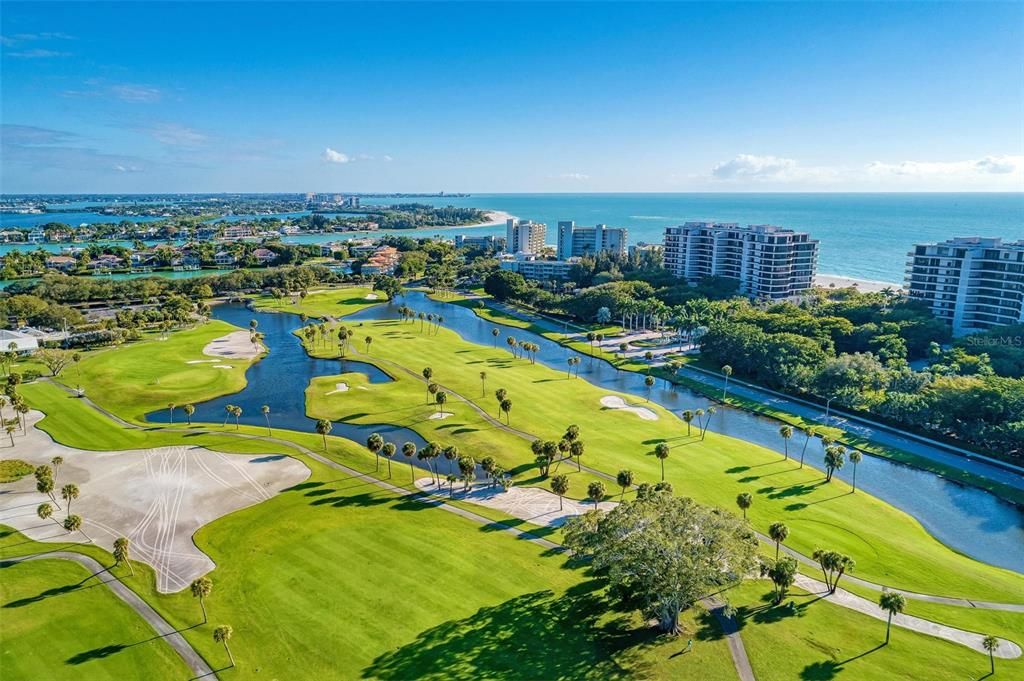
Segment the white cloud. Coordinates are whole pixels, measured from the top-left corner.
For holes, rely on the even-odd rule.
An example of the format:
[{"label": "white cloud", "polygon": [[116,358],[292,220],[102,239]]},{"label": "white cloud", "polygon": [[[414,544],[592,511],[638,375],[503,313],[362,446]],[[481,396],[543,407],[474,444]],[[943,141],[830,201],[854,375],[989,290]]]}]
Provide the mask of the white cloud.
[{"label": "white cloud", "polygon": [[1006,175],[1024,172],[1024,156],[990,156],[979,159],[971,159],[959,161],[904,161],[896,163],[872,162],[866,166],[866,170],[870,175],[942,179],[961,179],[989,175]]},{"label": "white cloud", "polygon": [[159,101],[161,97],[161,91],[157,88],[145,85],[127,84],[117,84],[110,86],[110,90],[117,98],[127,102],[150,103]]},{"label": "white cloud", "polygon": [[335,150],[327,146],[321,156],[321,158],[326,162],[341,164],[345,164],[354,161],[351,157],[344,153]]},{"label": "white cloud", "polygon": [[163,144],[171,146],[196,147],[203,145],[207,140],[206,135],[190,127],[177,123],[162,123],[141,129]]},{"label": "white cloud", "polygon": [[387,162],[391,162],[393,159],[393,157],[389,155],[386,154],[382,156],[382,159]]},{"label": "white cloud", "polygon": [[116,164],[111,168],[114,170],[121,173],[130,173],[141,172],[141,168],[131,165],[126,166],[121,164]]},{"label": "white cloud", "polygon": [[570,180],[579,181],[585,181],[591,177],[587,174],[575,172],[570,172],[558,175],[558,179]]},{"label": "white cloud", "polygon": [[740,154],[732,159],[715,165],[712,170],[712,176],[718,179],[758,178],[774,179],[791,174],[798,165],[797,160],[772,156],[761,156],[749,154]]},{"label": "white cloud", "polygon": [[14,52],[8,52],[6,56],[14,58],[42,58],[63,57],[70,56],[71,52],[58,51],[39,48],[30,49]]}]

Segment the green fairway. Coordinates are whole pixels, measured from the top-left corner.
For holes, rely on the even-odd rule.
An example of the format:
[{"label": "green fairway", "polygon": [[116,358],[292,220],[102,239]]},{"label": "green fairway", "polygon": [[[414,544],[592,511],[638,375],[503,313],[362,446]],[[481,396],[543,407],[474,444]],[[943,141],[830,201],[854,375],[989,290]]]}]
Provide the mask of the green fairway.
[{"label": "green fairway", "polygon": [[175,652],[134,611],[115,596],[82,566],[64,560],[46,560],[8,566],[0,570],[0,674],[5,679],[46,679],[50,680],[113,679],[179,680],[191,677],[189,669]]},{"label": "green fairway", "polygon": [[311,317],[326,318],[339,318],[353,313],[367,306],[387,301],[387,295],[380,291],[373,291],[371,287],[355,286],[311,292],[304,298],[294,297],[298,302],[292,303],[293,296],[279,301],[270,296],[262,296],[254,299],[253,306],[263,311],[274,311],[298,313],[305,313]]},{"label": "green fairway", "polygon": [[[886,622],[822,601],[795,588],[787,598],[796,604],[795,612],[771,605],[772,583],[765,581],[749,581],[729,591],[727,596],[739,612],[741,634],[756,676],[761,681],[804,679],[811,681],[827,681],[831,679],[882,680],[892,679],[950,681],[981,678],[989,672],[989,657],[966,647],[893,626],[890,645],[884,646]],[[1017,678],[1024,673],[1024,659],[996,661],[996,678]],[[907,613],[921,616],[915,602],[909,602]]]}]

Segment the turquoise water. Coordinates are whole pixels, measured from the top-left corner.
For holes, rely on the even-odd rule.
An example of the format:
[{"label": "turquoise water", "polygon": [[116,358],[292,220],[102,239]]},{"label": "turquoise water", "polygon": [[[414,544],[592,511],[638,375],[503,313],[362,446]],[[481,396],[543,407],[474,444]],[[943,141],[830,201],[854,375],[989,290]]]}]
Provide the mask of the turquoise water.
[{"label": "turquoise water", "polygon": [[[999,236],[1007,240],[1024,239],[1024,193],[978,194],[712,194],[477,194],[467,197],[409,199],[424,203],[499,210],[549,224],[548,241],[555,241],[555,224],[560,220],[573,220],[584,226],[600,222],[630,228],[629,243],[661,241],[664,227],[690,220],[716,220],[742,223],[769,223],[804,230],[820,241],[819,272],[858,278],[902,282],[907,252],[915,242],[944,240],[956,236]],[[82,222],[116,222],[122,219],[87,213],[72,213],[41,216],[0,215],[0,225],[30,225],[57,219],[74,224]],[[470,232],[476,234],[503,233],[504,227],[492,227],[405,231],[399,233],[419,236],[436,234],[447,237]],[[316,243],[345,237],[331,234],[288,238],[289,242]],[[11,247],[0,245],[0,255]]]}]

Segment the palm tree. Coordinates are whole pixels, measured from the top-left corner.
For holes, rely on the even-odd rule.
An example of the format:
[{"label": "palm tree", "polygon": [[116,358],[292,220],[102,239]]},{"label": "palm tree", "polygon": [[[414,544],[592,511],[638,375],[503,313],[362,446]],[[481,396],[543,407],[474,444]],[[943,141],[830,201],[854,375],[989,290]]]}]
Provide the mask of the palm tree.
[{"label": "palm tree", "polygon": [[598,503],[605,498],[606,490],[605,484],[601,481],[593,481],[588,486],[588,497],[594,504],[594,508],[597,509]]},{"label": "palm tree", "polygon": [[703,440],[705,436],[706,431],[710,424],[711,418],[717,411],[716,407],[712,405],[706,409],[706,418],[703,425],[701,432],[701,439]]},{"label": "palm tree", "polygon": [[426,367],[421,372],[428,386],[427,404],[429,404],[430,400],[429,386],[431,385],[431,379],[433,372],[430,367]]},{"label": "palm tree", "polygon": [[364,342],[366,346],[366,353],[369,354],[371,345],[373,340],[372,336],[367,335],[364,339]]},{"label": "palm tree", "polygon": [[261,413],[264,415],[267,426],[268,431],[268,435],[272,436],[272,432],[270,424],[270,415],[271,409],[268,405],[264,404],[261,408]]},{"label": "palm tree", "polygon": [[849,452],[849,458],[854,467],[853,470],[853,485],[852,490],[855,494],[857,488],[856,486],[857,466],[862,460],[862,455],[860,451],[854,449]]},{"label": "palm tree", "polygon": [[447,393],[444,391],[439,391],[435,396],[435,401],[437,405],[438,410],[438,414],[442,414],[442,409],[447,400]]},{"label": "palm tree", "polygon": [[427,404],[429,405],[440,389],[439,385],[435,383],[429,383],[427,386]]},{"label": "palm tree", "polygon": [[332,423],[326,419],[319,419],[316,423],[316,432],[322,435],[324,447],[324,450],[327,451],[327,442],[326,438],[332,429]]},{"label": "palm tree", "polygon": [[986,635],[983,640],[982,643],[983,648],[989,653],[990,661],[990,674],[994,674],[994,652],[999,646],[999,639],[992,635]]},{"label": "palm tree", "polygon": [[883,591],[879,599],[879,606],[884,610],[888,612],[887,627],[886,632],[885,645],[888,645],[890,638],[891,622],[894,615],[903,612],[906,604],[905,597],[900,593],[892,591]]},{"label": "palm tree", "polygon": [[79,488],[73,483],[65,484],[61,489],[61,497],[67,502],[67,512],[70,516],[71,508],[71,502],[79,497]]},{"label": "palm tree", "polygon": [[236,665],[228,643],[232,636],[233,630],[231,626],[227,625],[218,625],[213,632],[213,638],[215,642],[222,643],[229,657],[232,668]]},{"label": "palm tree", "polygon": [[725,378],[725,381],[723,391],[723,401],[726,399],[728,387],[729,378],[733,373],[733,368],[729,365],[725,365],[720,369]]},{"label": "palm tree", "polygon": [[176,407],[175,403],[171,402],[169,404],[168,402],[169,416],[169,421],[172,425],[173,424],[173,420],[175,405]]},{"label": "palm tree", "polygon": [[665,479],[665,461],[668,457],[670,452],[670,446],[665,442],[661,442],[656,445],[655,450],[655,455],[661,462],[661,478],[663,482]]},{"label": "palm tree", "polygon": [[82,528],[83,526],[83,519],[78,515],[70,515],[65,518],[63,525],[64,529],[69,533],[77,531],[81,531],[88,541],[92,541],[90,537],[86,534]]},{"label": "palm tree", "polygon": [[800,468],[802,468],[804,464],[804,458],[806,451],[808,445],[811,439],[818,435],[816,426],[808,426],[804,432],[806,437],[805,442],[803,448],[801,452],[800,464]]},{"label": "palm tree", "polygon": [[744,519],[747,519],[747,510],[752,506],[753,498],[751,494],[746,492],[744,492],[737,495],[736,500],[737,505],[743,512]]},{"label": "palm tree", "polygon": [[845,448],[841,446],[829,446],[825,448],[825,455],[824,460],[826,468],[826,482],[830,482],[835,471],[841,469],[845,463]]},{"label": "palm tree", "polygon": [[497,348],[496,347],[496,341],[501,332],[498,328],[492,328],[491,332],[492,338],[493,347]]},{"label": "palm tree", "polygon": [[130,540],[126,537],[120,537],[115,540],[113,550],[113,555],[116,561],[115,566],[123,563],[127,564],[130,570],[131,575],[134,576],[134,569],[129,558],[129,554]]},{"label": "palm tree", "polygon": [[512,401],[507,398],[502,400],[500,404],[500,408],[501,412],[505,413],[507,422],[510,426],[510,412],[513,405]]},{"label": "palm tree", "polygon": [[191,426],[191,417],[194,413],[196,409],[194,405],[190,404],[183,405],[183,410],[186,415],[187,419],[188,425]]},{"label": "palm tree", "polygon": [[53,472],[55,479],[59,472],[59,468],[64,462],[63,457],[59,456],[55,456],[51,459],[50,463],[53,468]]},{"label": "palm tree", "polygon": [[36,487],[37,491],[48,496],[59,509],[61,507],[57,504],[55,496],[53,492],[55,485],[54,481],[50,475],[41,476],[37,475],[37,482]]},{"label": "palm tree", "polygon": [[368,450],[375,456],[376,466],[376,471],[379,471],[379,453],[384,446],[384,442],[383,438],[380,434],[375,432],[370,435],[367,439],[366,445]]},{"label": "palm tree", "polygon": [[405,442],[402,446],[401,452],[407,459],[410,467],[411,479],[415,482],[415,477],[414,468],[412,462],[412,458],[416,452],[416,445],[411,442]]},{"label": "palm tree", "polygon": [[487,371],[480,371],[479,376],[481,381],[482,389],[482,396],[486,395],[486,385]]},{"label": "palm tree", "polygon": [[37,508],[37,515],[40,519],[44,520],[49,519],[53,519],[56,524],[60,525],[61,523],[52,517],[53,511],[51,504],[47,503],[42,503]]},{"label": "palm tree", "polygon": [[453,492],[454,484],[458,479],[454,473],[450,472],[446,475],[445,480],[449,485],[449,498],[453,498]]},{"label": "palm tree", "polygon": [[499,418],[500,416],[500,403],[508,396],[507,390],[500,388],[495,391],[495,397],[499,404]]},{"label": "palm tree", "polygon": [[691,423],[694,418],[695,414],[692,410],[684,410],[681,415],[682,419],[686,422],[688,429],[688,438],[691,434]]},{"label": "palm tree", "polygon": [[555,475],[550,481],[550,485],[553,492],[559,496],[559,511],[563,510],[563,496],[568,493],[570,486],[570,482],[567,475]]},{"label": "palm tree", "polygon": [[651,389],[655,382],[655,378],[649,375],[645,377],[644,382],[647,389],[647,396],[646,401],[649,402],[650,398]]},{"label": "palm tree", "polygon": [[779,555],[780,545],[785,541],[789,534],[788,526],[781,522],[775,522],[770,525],[769,530],[769,535],[776,545],[776,560],[778,560]]},{"label": "palm tree", "polygon": [[191,582],[190,587],[193,597],[198,598],[200,603],[203,616],[203,624],[207,623],[207,612],[205,606],[205,599],[211,594],[213,585],[211,580],[207,577],[203,576],[195,579]]},{"label": "palm tree", "polygon": [[388,465],[388,477],[391,478],[391,461],[397,450],[396,445],[390,442],[386,442],[381,449],[381,454],[387,459]]},{"label": "palm tree", "polygon": [[234,416],[236,423],[236,430],[239,430],[240,426],[239,419],[243,412],[242,408],[237,405],[233,405],[231,412],[232,416]]},{"label": "palm tree", "polygon": [[7,435],[8,435],[10,439],[11,447],[15,447],[15,443],[13,435],[17,428],[14,424],[7,424],[5,427],[5,431]]},{"label": "palm tree", "polygon": [[444,457],[448,462],[448,468],[449,472],[453,472],[453,463],[458,457],[459,452],[457,447],[453,445],[443,447],[442,453]]},{"label": "palm tree", "polygon": [[223,425],[225,428],[229,418],[230,418],[233,412],[234,405],[229,404],[225,406],[225,413],[226,411],[225,419]]},{"label": "palm tree", "polygon": [[793,428],[788,425],[784,425],[779,428],[779,435],[783,438],[784,442],[785,452],[785,460],[788,460],[788,443],[790,439],[793,435]]},{"label": "palm tree", "polygon": [[570,458],[575,457],[579,471],[581,471],[581,458],[584,453],[584,443],[580,440],[571,440],[569,446]]},{"label": "palm tree", "polygon": [[624,494],[627,488],[632,487],[634,480],[634,475],[632,471],[624,469],[618,472],[616,479],[617,484],[621,487],[620,501],[624,498]]}]

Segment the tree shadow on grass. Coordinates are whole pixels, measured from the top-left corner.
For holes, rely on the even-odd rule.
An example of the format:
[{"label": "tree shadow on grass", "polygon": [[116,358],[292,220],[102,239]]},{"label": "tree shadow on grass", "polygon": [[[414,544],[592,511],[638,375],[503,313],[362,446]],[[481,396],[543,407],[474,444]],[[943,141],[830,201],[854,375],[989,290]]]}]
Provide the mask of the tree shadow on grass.
[{"label": "tree shadow on grass", "polygon": [[105,658],[120,652],[130,647],[124,644],[115,644],[100,647],[78,653],[67,659],[65,663],[73,665],[79,665],[93,660]]},{"label": "tree shadow on grass", "polygon": [[813,663],[805,667],[801,672],[800,679],[807,681],[829,681],[837,676],[840,672],[844,670],[844,665],[874,652],[884,647],[884,644],[879,644],[874,647],[854,656],[841,661],[827,660]]},{"label": "tree shadow on grass", "polygon": [[642,659],[644,649],[663,639],[656,631],[646,628],[633,628],[627,616],[606,617],[609,607],[597,580],[590,580],[571,588],[561,595],[545,590],[522,595],[497,605],[483,608],[465,618],[449,621],[420,633],[414,641],[378,657],[362,671],[362,678],[397,679],[466,679],[499,678],[549,679],[559,678],[608,679],[643,677],[649,669]]}]

